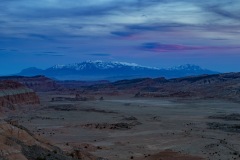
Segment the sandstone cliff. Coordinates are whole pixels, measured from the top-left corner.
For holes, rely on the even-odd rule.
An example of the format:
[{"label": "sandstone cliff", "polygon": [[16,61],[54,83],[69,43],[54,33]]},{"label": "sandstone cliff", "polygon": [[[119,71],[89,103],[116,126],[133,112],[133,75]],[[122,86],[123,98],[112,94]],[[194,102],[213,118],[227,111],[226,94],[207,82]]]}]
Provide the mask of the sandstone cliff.
[{"label": "sandstone cliff", "polygon": [[13,110],[15,105],[28,104],[37,104],[39,103],[39,99],[35,92],[31,89],[28,88],[21,84],[17,82],[11,81],[0,81],[0,107],[8,107]]},{"label": "sandstone cliff", "polygon": [[0,77],[0,80],[9,80],[18,82],[37,92],[43,92],[56,90],[61,88],[61,86],[57,84],[56,83],[55,81],[49,78],[40,75],[40,76],[27,77],[23,76],[8,76]]}]

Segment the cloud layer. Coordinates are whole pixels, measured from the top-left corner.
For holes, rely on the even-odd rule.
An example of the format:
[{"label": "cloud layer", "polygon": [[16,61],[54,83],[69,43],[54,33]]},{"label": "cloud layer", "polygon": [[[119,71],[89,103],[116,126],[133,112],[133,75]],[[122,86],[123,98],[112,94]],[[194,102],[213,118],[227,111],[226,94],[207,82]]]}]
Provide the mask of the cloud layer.
[{"label": "cloud layer", "polygon": [[191,46],[175,44],[164,44],[153,42],[151,43],[145,43],[141,45],[141,49],[143,50],[157,52],[164,52],[179,51],[183,51],[200,50],[211,50],[218,51],[225,50],[236,49],[240,49],[240,45],[238,46]]},{"label": "cloud layer", "polygon": [[[205,57],[213,52],[221,58],[227,56],[231,59],[237,59],[240,43],[239,39],[240,35],[240,1],[224,0],[199,1],[189,0],[89,0],[85,1],[79,0],[70,1],[62,0],[43,0],[39,1],[27,0],[0,0],[0,51],[1,55],[6,55],[2,59],[2,67],[6,68],[13,57],[25,56],[30,61],[42,60],[37,66],[42,67],[53,65],[52,63],[69,63],[79,61],[92,59],[100,57],[104,60],[116,60],[127,61],[134,57],[134,62],[143,63],[145,65],[157,63],[157,59],[168,59],[168,61],[164,61],[165,65],[172,65],[171,57],[179,56],[179,51],[186,51],[191,52],[193,56],[188,59],[194,61],[197,56]],[[170,52],[169,57],[162,57],[156,52]],[[23,62],[14,62],[21,67]],[[236,70],[236,66],[232,65],[231,70]],[[24,61],[24,64],[32,65],[32,63]],[[222,61],[218,61],[220,71]],[[198,63],[206,63],[199,60]],[[146,56],[148,60],[146,63]]]}]

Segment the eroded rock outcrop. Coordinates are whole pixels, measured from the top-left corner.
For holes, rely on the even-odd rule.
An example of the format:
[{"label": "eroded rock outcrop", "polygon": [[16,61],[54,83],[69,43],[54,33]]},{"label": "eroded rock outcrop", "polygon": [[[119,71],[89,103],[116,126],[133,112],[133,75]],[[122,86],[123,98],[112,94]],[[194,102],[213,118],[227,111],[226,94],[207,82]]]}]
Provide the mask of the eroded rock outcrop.
[{"label": "eroded rock outcrop", "polygon": [[39,75],[39,76],[28,77],[22,76],[8,76],[0,77],[0,80],[6,80],[15,81],[20,83],[37,92],[43,92],[57,90],[63,88],[60,85],[56,84],[57,83],[53,80],[44,76]]},{"label": "eroded rock outcrop", "polygon": [[59,159],[66,160],[77,160],[67,155],[62,151],[62,150],[57,147],[53,146],[47,142],[45,142],[38,137],[37,137],[32,134],[25,128],[23,128],[17,124],[12,124],[12,123],[8,121],[0,120],[0,159],[13,160],[17,159],[18,160],[55,160]]},{"label": "eroded rock outcrop", "polygon": [[21,84],[17,82],[11,81],[0,81],[0,107],[7,107],[13,110],[15,105],[28,104],[39,104],[39,99],[35,92],[31,89],[28,88]]}]

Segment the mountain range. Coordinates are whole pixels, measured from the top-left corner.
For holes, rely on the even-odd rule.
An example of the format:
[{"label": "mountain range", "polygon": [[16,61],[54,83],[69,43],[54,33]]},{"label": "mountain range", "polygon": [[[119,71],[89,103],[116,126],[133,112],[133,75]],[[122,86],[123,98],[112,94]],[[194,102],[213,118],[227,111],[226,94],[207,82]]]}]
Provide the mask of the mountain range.
[{"label": "mountain range", "polygon": [[46,69],[42,70],[34,67],[25,69],[16,75],[27,76],[31,76],[42,75],[56,79],[61,80],[107,80],[114,81],[122,79],[129,79],[147,77],[152,78],[161,77],[170,78],[174,78],[187,76],[194,75],[211,74],[218,73],[213,71],[202,68],[196,65],[188,64],[166,69],[153,67],[142,66],[134,63],[118,62],[91,61],[86,61],[84,62],[65,65],[56,65]]}]

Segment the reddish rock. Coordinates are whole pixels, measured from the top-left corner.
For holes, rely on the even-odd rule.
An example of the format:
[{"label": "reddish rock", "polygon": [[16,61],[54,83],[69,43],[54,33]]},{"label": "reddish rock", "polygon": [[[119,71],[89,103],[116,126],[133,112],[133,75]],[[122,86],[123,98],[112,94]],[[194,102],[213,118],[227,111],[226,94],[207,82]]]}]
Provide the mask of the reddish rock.
[{"label": "reddish rock", "polygon": [[35,92],[31,89],[28,88],[21,84],[17,82],[11,81],[0,81],[0,106],[3,107],[8,107],[13,110],[15,105],[26,104],[39,104],[39,99]]},{"label": "reddish rock", "polygon": [[51,79],[44,76],[24,77],[26,76],[7,76],[3,77],[0,77],[0,80],[9,80],[18,82],[32,89],[37,92],[53,91],[54,90],[61,89],[61,86],[57,84],[56,83],[55,81]]}]

